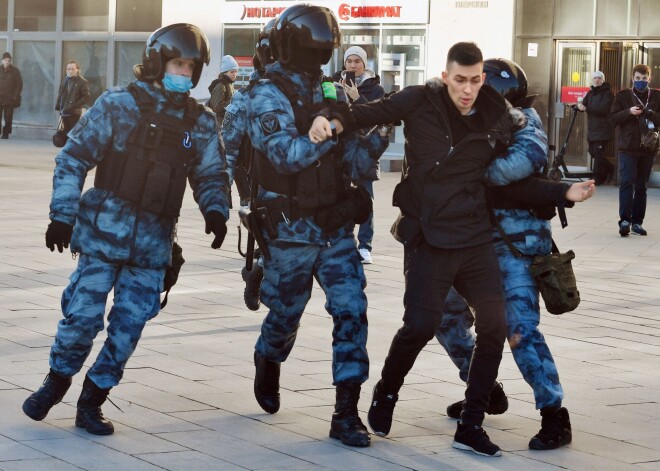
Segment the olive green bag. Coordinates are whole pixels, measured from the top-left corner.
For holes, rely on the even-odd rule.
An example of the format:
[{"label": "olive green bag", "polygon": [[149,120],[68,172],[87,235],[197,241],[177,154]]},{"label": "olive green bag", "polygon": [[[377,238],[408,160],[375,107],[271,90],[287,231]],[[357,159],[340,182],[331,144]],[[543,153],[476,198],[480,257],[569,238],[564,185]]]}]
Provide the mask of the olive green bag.
[{"label": "olive green bag", "polygon": [[552,254],[534,257],[530,270],[535,280],[540,293],[544,300],[546,309],[553,314],[561,314],[572,311],[577,308],[580,302],[580,296],[571,262],[575,257],[574,251],[570,250],[564,253],[560,253],[553,239],[553,245]]},{"label": "olive green bag", "polygon": [[[576,257],[572,250],[562,254],[552,239],[552,251],[549,255],[533,257],[530,270],[545,304],[546,310],[552,314],[561,314],[572,311],[577,308],[580,302],[580,297],[571,261]],[[503,240],[507,245],[512,254],[518,258],[526,257],[513,245],[502,229],[496,217],[491,213],[491,217]]]}]

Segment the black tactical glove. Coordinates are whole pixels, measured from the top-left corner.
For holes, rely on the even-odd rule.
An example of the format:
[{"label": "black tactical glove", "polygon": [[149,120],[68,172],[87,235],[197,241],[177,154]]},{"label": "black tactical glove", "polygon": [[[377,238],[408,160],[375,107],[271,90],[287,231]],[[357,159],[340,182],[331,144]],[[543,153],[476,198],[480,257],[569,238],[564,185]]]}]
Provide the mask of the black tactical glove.
[{"label": "black tactical glove", "polygon": [[53,220],[48,226],[45,236],[46,241],[46,245],[52,253],[57,245],[58,252],[62,253],[64,248],[68,248],[72,235],[73,229],[72,225],[55,220]]},{"label": "black tactical glove", "polygon": [[214,249],[220,248],[223,242],[227,232],[227,228],[225,219],[223,215],[217,211],[210,211],[205,217],[206,226],[205,230],[206,234],[210,234],[212,231],[215,236],[214,240],[212,242],[211,247]]},{"label": "black tactical glove", "polygon": [[329,107],[330,117],[329,119],[335,119],[339,120],[344,128],[348,128],[354,123],[353,117],[351,114],[349,105],[345,102],[336,102]]}]

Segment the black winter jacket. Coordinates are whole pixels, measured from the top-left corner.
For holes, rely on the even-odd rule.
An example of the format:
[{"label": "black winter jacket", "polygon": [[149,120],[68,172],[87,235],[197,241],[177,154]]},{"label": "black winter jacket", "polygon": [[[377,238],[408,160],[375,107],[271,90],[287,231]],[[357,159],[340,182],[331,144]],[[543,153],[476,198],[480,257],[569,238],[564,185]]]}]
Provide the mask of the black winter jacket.
[{"label": "black winter jacket", "polygon": [[590,91],[585,96],[582,103],[586,108],[586,112],[588,116],[588,132],[587,137],[588,141],[608,141],[612,139],[613,133],[613,125],[609,122],[608,117],[614,97],[609,83],[605,82],[601,86],[597,87],[592,86]]},{"label": "black winter jacket", "polygon": [[640,97],[642,103],[646,105],[646,109],[649,110],[649,114],[644,113],[637,117],[629,113],[632,106],[639,105],[639,101],[634,97],[632,89],[624,89],[617,93],[613,102],[609,115],[609,119],[612,124],[619,126],[619,130],[617,142],[618,149],[627,153],[638,155],[651,155],[652,153],[642,150],[640,146],[641,138],[641,127],[644,123],[639,120],[650,119],[657,128],[660,124],[660,91],[652,89],[647,89],[651,96],[645,94]]},{"label": "black winter jacket", "polygon": [[475,104],[482,125],[470,130],[460,142],[454,142],[449,122],[450,110],[442,95],[444,86],[440,80],[435,79],[422,86],[410,86],[378,102],[351,106],[352,126],[360,128],[376,124],[404,121],[405,151],[408,168],[405,176],[395,189],[392,204],[400,208],[401,213],[391,230],[395,238],[406,245],[413,245],[423,236],[428,243],[438,248],[456,248],[469,247],[492,242],[492,237],[483,181],[484,171],[493,158],[505,148],[511,136],[513,124],[503,97],[487,84],[481,88]]},{"label": "black winter jacket", "polygon": [[82,115],[82,106],[88,105],[91,98],[88,81],[79,75],[67,79],[65,76],[60,85],[55,108],[56,111],[60,111],[63,116]]},{"label": "black winter jacket", "polygon": [[0,64],[0,105],[16,107],[20,102],[20,97],[22,92],[23,84],[22,78],[19,70],[12,65],[7,68]]}]

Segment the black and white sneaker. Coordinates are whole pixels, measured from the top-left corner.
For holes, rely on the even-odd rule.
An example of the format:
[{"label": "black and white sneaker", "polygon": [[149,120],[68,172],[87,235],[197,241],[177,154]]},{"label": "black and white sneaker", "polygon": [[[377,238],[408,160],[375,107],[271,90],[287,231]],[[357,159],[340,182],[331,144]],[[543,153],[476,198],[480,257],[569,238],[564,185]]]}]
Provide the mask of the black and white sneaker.
[{"label": "black and white sneaker", "polygon": [[393,393],[389,393],[383,390],[381,380],[374,387],[372,400],[370,408],[368,412],[368,421],[369,425],[375,434],[382,437],[387,436],[391,428],[394,408],[398,399],[398,394]]},{"label": "black and white sneaker", "polygon": [[452,447],[463,450],[471,451],[479,455],[493,457],[497,457],[501,456],[501,451],[498,446],[491,442],[487,434],[482,427],[475,425],[464,425],[459,422],[457,425],[457,430],[452,443]]}]

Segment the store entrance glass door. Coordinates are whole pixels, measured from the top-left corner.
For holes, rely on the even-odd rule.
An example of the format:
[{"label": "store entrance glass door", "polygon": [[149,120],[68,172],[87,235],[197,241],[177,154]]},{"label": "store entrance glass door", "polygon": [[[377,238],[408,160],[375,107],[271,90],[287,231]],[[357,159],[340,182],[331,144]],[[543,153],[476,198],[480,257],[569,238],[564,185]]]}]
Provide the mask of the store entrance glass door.
[{"label": "store entrance glass door", "polygon": [[[559,42],[557,49],[557,67],[555,105],[555,126],[554,141],[555,149],[560,149],[563,145],[569,130],[574,107],[582,96],[588,91],[591,84],[592,72],[596,70],[596,42]],[[564,161],[571,170],[583,171],[592,169],[588,151],[586,113],[579,112],[576,117],[566,149],[564,157]]]}]

